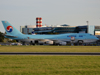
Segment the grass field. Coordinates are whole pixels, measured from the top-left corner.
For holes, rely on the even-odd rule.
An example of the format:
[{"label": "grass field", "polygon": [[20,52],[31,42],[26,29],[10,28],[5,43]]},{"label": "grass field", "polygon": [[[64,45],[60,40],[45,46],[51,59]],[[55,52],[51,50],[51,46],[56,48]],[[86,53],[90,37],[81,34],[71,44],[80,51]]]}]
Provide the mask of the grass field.
[{"label": "grass field", "polygon": [[0,55],[0,75],[100,75],[100,56],[20,56],[22,55],[18,56],[17,55],[11,56],[4,56]]},{"label": "grass field", "polygon": [[0,46],[0,52],[100,52],[100,46]]},{"label": "grass field", "polygon": [[[28,55],[30,56],[18,55],[0,55],[0,75],[100,75],[100,56],[36,56]],[[0,46],[0,52],[100,52],[100,47],[98,46]]]}]

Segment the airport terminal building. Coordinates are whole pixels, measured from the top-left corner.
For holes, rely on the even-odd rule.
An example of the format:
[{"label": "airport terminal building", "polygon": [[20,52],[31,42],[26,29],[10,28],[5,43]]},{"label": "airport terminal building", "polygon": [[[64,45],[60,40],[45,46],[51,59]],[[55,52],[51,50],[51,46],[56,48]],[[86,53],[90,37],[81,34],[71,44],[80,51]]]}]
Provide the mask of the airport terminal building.
[{"label": "airport terminal building", "polygon": [[100,35],[100,25],[96,26],[97,25],[89,25],[87,20],[87,25],[72,26],[70,26],[65,24],[63,25],[58,25],[52,26],[54,25],[48,26],[44,25],[43,27],[42,22],[42,18],[41,17],[37,17],[36,20],[36,25],[30,25],[20,26],[20,32],[22,32],[24,34],[33,34],[31,33],[40,34],[57,34],[70,33],[89,33],[93,35]]},{"label": "airport terminal building", "polygon": [[57,27],[37,27],[34,25],[28,25],[24,26],[20,26],[20,31],[25,34],[30,34],[34,33],[39,34],[57,34],[70,33],[89,33],[93,35],[100,35],[100,26],[90,25],[76,26],[72,26],[66,25],[68,26],[63,26],[59,27],[61,26]]}]

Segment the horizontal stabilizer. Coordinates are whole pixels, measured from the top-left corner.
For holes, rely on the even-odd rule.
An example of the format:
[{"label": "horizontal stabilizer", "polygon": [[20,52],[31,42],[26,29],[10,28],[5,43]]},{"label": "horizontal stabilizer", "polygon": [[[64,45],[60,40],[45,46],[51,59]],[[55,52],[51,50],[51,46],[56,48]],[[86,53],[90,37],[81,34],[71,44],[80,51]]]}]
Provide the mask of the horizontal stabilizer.
[{"label": "horizontal stabilizer", "polygon": [[17,36],[5,35],[4,36],[13,38],[17,38]]}]

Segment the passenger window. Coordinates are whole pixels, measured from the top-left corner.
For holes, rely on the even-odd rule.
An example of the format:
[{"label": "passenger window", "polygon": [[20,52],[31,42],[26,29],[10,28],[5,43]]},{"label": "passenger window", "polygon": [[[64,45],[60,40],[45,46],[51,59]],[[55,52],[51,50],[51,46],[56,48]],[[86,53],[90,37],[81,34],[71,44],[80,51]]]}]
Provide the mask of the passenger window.
[{"label": "passenger window", "polygon": [[66,36],[69,37],[71,36]]},{"label": "passenger window", "polygon": [[84,37],[81,35],[79,35],[79,37]]}]

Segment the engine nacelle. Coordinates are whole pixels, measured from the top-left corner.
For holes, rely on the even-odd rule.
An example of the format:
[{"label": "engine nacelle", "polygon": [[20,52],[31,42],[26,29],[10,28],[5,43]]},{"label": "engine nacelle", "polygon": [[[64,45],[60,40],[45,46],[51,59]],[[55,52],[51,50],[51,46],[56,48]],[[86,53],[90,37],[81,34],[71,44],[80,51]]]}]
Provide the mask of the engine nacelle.
[{"label": "engine nacelle", "polygon": [[53,41],[47,41],[44,43],[51,45],[53,44]]},{"label": "engine nacelle", "polygon": [[66,45],[68,43],[64,42],[61,42],[58,44],[62,45]]},{"label": "engine nacelle", "polygon": [[34,40],[32,40],[28,43],[31,45],[34,45]]},{"label": "engine nacelle", "polygon": [[38,41],[39,44],[44,44],[44,42],[42,41]]},{"label": "engine nacelle", "polygon": [[34,43],[36,41],[32,40],[31,39],[30,43]]}]

